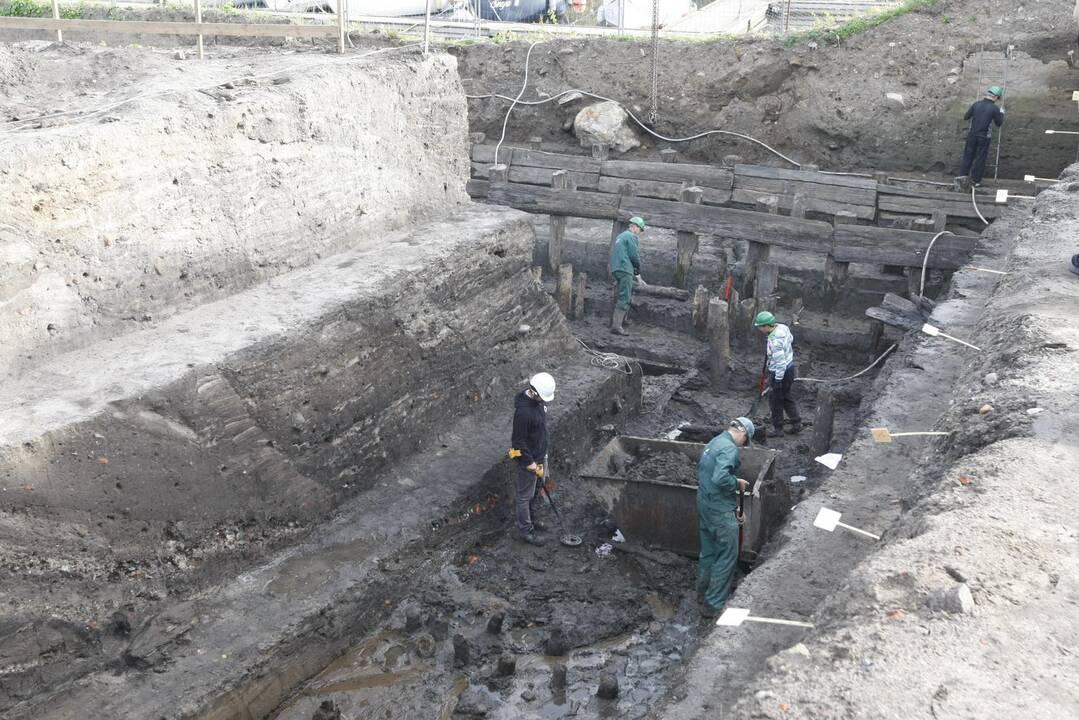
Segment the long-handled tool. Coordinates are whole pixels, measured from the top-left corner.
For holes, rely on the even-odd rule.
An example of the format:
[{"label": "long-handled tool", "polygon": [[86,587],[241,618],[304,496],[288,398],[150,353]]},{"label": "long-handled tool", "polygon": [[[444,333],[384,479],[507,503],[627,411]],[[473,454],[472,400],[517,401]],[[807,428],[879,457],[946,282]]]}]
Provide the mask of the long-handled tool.
[{"label": "long-handled tool", "polygon": [[744,511],[745,490],[739,490],[739,500],[736,518],[738,521],[739,528],[738,545],[738,557],[741,556],[744,539],[744,524],[745,520]]},{"label": "long-handled tool", "polygon": [[748,609],[734,608],[727,607],[715,624],[719,626],[739,626],[746,622],[752,622],[773,624],[807,628],[814,628],[812,623],[782,619],[751,616]]},{"label": "long-handled tool", "polygon": [[753,402],[746,416],[752,418],[756,412],[761,400],[764,396],[771,388],[766,386],[767,366],[767,355],[763,363],[761,372],[757,387],[757,392]]},{"label": "long-handled tool", "polygon": [[562,534],[559,541],[564,545],[570,547],[580,546],[583,541],[579,535],[571,534],[566,532],[562,517],[551,496],[546,487],[546,483],[550,477],[548,469],[548,465],[545,457],[544,470],[544,477],[539,478],[540,486],[540,490],[546,499],[555,516]]}]

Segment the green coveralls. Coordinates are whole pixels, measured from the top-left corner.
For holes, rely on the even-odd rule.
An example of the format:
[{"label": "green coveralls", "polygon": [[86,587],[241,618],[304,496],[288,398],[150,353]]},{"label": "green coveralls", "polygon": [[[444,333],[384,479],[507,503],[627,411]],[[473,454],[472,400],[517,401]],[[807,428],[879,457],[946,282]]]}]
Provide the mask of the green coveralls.
[{"label": "green coveralls", "polygon": [[617,237],[612,248],[610,260],[610,270],[617,286],[617,308],[626,311],[630,310],[633,282],[633,277],[640,274],[639,241],[637,235],[630,230],[626,230]]},{"label": "green coveralls", "polygon": [[738,447],[729,432],[724,431],[707,444],[699,462],[697,498],[700,544],[697,590],[704,591],[707,604],[715,610],[722,609],[728,599],[738,556],[737,487],[736,474],[740,466]]}]

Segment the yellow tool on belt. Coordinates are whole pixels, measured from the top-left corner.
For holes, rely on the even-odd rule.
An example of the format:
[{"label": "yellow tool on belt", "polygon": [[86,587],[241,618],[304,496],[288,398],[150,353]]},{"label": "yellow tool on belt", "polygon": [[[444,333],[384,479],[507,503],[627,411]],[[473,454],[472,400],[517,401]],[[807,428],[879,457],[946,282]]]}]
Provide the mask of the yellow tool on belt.
[{"label": "yellow tool on belt", "polygon": [[[517,459],[522,457],[523,453],[519,449],[512,448],[507,452],[510,459]],[[543,478],[545,474],[545,469],[543,464],[537,464],[535,472],[538,478]]]},{"label": "yellow tool on belt", "polygon": [[521,457],[522,453],[519,449],[511,448],[508,452],[509,457],[512,459],[516,459]]}]

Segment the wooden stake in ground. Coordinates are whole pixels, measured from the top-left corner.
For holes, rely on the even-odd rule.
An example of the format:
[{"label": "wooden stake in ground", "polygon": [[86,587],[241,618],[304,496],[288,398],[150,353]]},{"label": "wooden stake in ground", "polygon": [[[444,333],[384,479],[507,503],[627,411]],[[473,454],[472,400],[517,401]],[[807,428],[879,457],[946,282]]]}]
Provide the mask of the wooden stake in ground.
[{"label": "wooden stake in ground", "polygon": [[711,293],[702,285],[698,285],[693,298],[693,308],[692,319],[694,327],[699,333],[705,333],[707,329],[708,310],[708,306],[711,299]]},{"label": "wooden stake in ground", "polygon": [[[552,215],[548,217],[550,233],[548,247],[548,267],[554,272],[561,264],[561,258],[567,220],[566,216]],[[566,190],[567,184],[567,173],[563,170],[559,170],[552,173],[551,178],[551,186],[554,191]]]},{"label": "wooden stake in ground", "polygon": [[717,298],[712,298],[709,303],[707,324],[710,347],[710,366],[712,377],[712,386],[716,389],[727,389],[730,383],[731,363],[731,355],[729,329],[728,321],[729,317],[728,303]]},{"label": "wooden stake in ground", "polygon": [[[677,231],[677,256],[674,283],[675,287],[682,288],[686,287],[686,279],[691,266],[693,256],[699,248],[699,238],[697,234],[691,232]],[[698,187],[690,187],[682,190],[681,195],[681,202],[692,204],[700,204],[704,191]]]},{"label": "wooden stake in ground", "polygon": [[819,389],[817,396],[817,406],[814,421],[811,449],[814,456],[825,455],[829,450],[833,434],[834,412],[834,398],[831,391],[826,389]]},{"label": "wooden stake in ground", "polygon": [[841,513],[827,508],[821,508],[814,521],[814,526],[832,533],[836,527],[840,527],[857,534],[876,540],[881,540],[880,536],[868,532],[841,522],[840,523]]},{"label": "wooden stake in ground", "polygon": [[726,608],[722,614],[716,622],[717,626],[739,626],[746,622],[752,622],[809,628],[814,628],[813,624],[808,622],[751,616],[748,609],[734,608]]},{"label": "wooden stake in ground", "polygon": [[584,317],[586,293],[587,273],[578,273],[576,277],[574,302],[573,311],[573,318],[578,321]]},{"label": "wooden stake in ground", "polygon": [[893,438],[899,437],[918,436],[946,436],[952,434],[949,432],[927,431],[891,433],[887,428],[871,428],[870,431],[875,442],[879,444],[884,443],[891,443]]},{"label": "wooden stake in ground", "polygon": [[558,274],[556,284],[556,296],[559,307],[565,317],[570,318],[573,283],[573,268],[572,264],[567,263],[559,266]]}]

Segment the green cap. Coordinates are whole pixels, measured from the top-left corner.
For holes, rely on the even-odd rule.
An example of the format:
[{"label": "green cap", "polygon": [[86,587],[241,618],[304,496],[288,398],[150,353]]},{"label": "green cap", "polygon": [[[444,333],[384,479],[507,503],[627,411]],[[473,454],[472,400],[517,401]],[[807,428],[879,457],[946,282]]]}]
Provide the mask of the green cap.
[{"label": "green cap", "polygon": [[994,85],[988,89],[987,94],[992,95],[998,98],[1002,98],[1004,93],[1003,89],[999,86]]},{"label": "green cap", "polygon": [[759,327],[761,326],[776,325],[776,320],[774,314],[768,311],[761,311],[756,317],[754,321],[754,325]]},{"label": "green cap", "polygon": [[646,229],[646,225],[644,220],[638,216],[633,216],[629,221],[629,223],[638,226],[642,230]]}]

